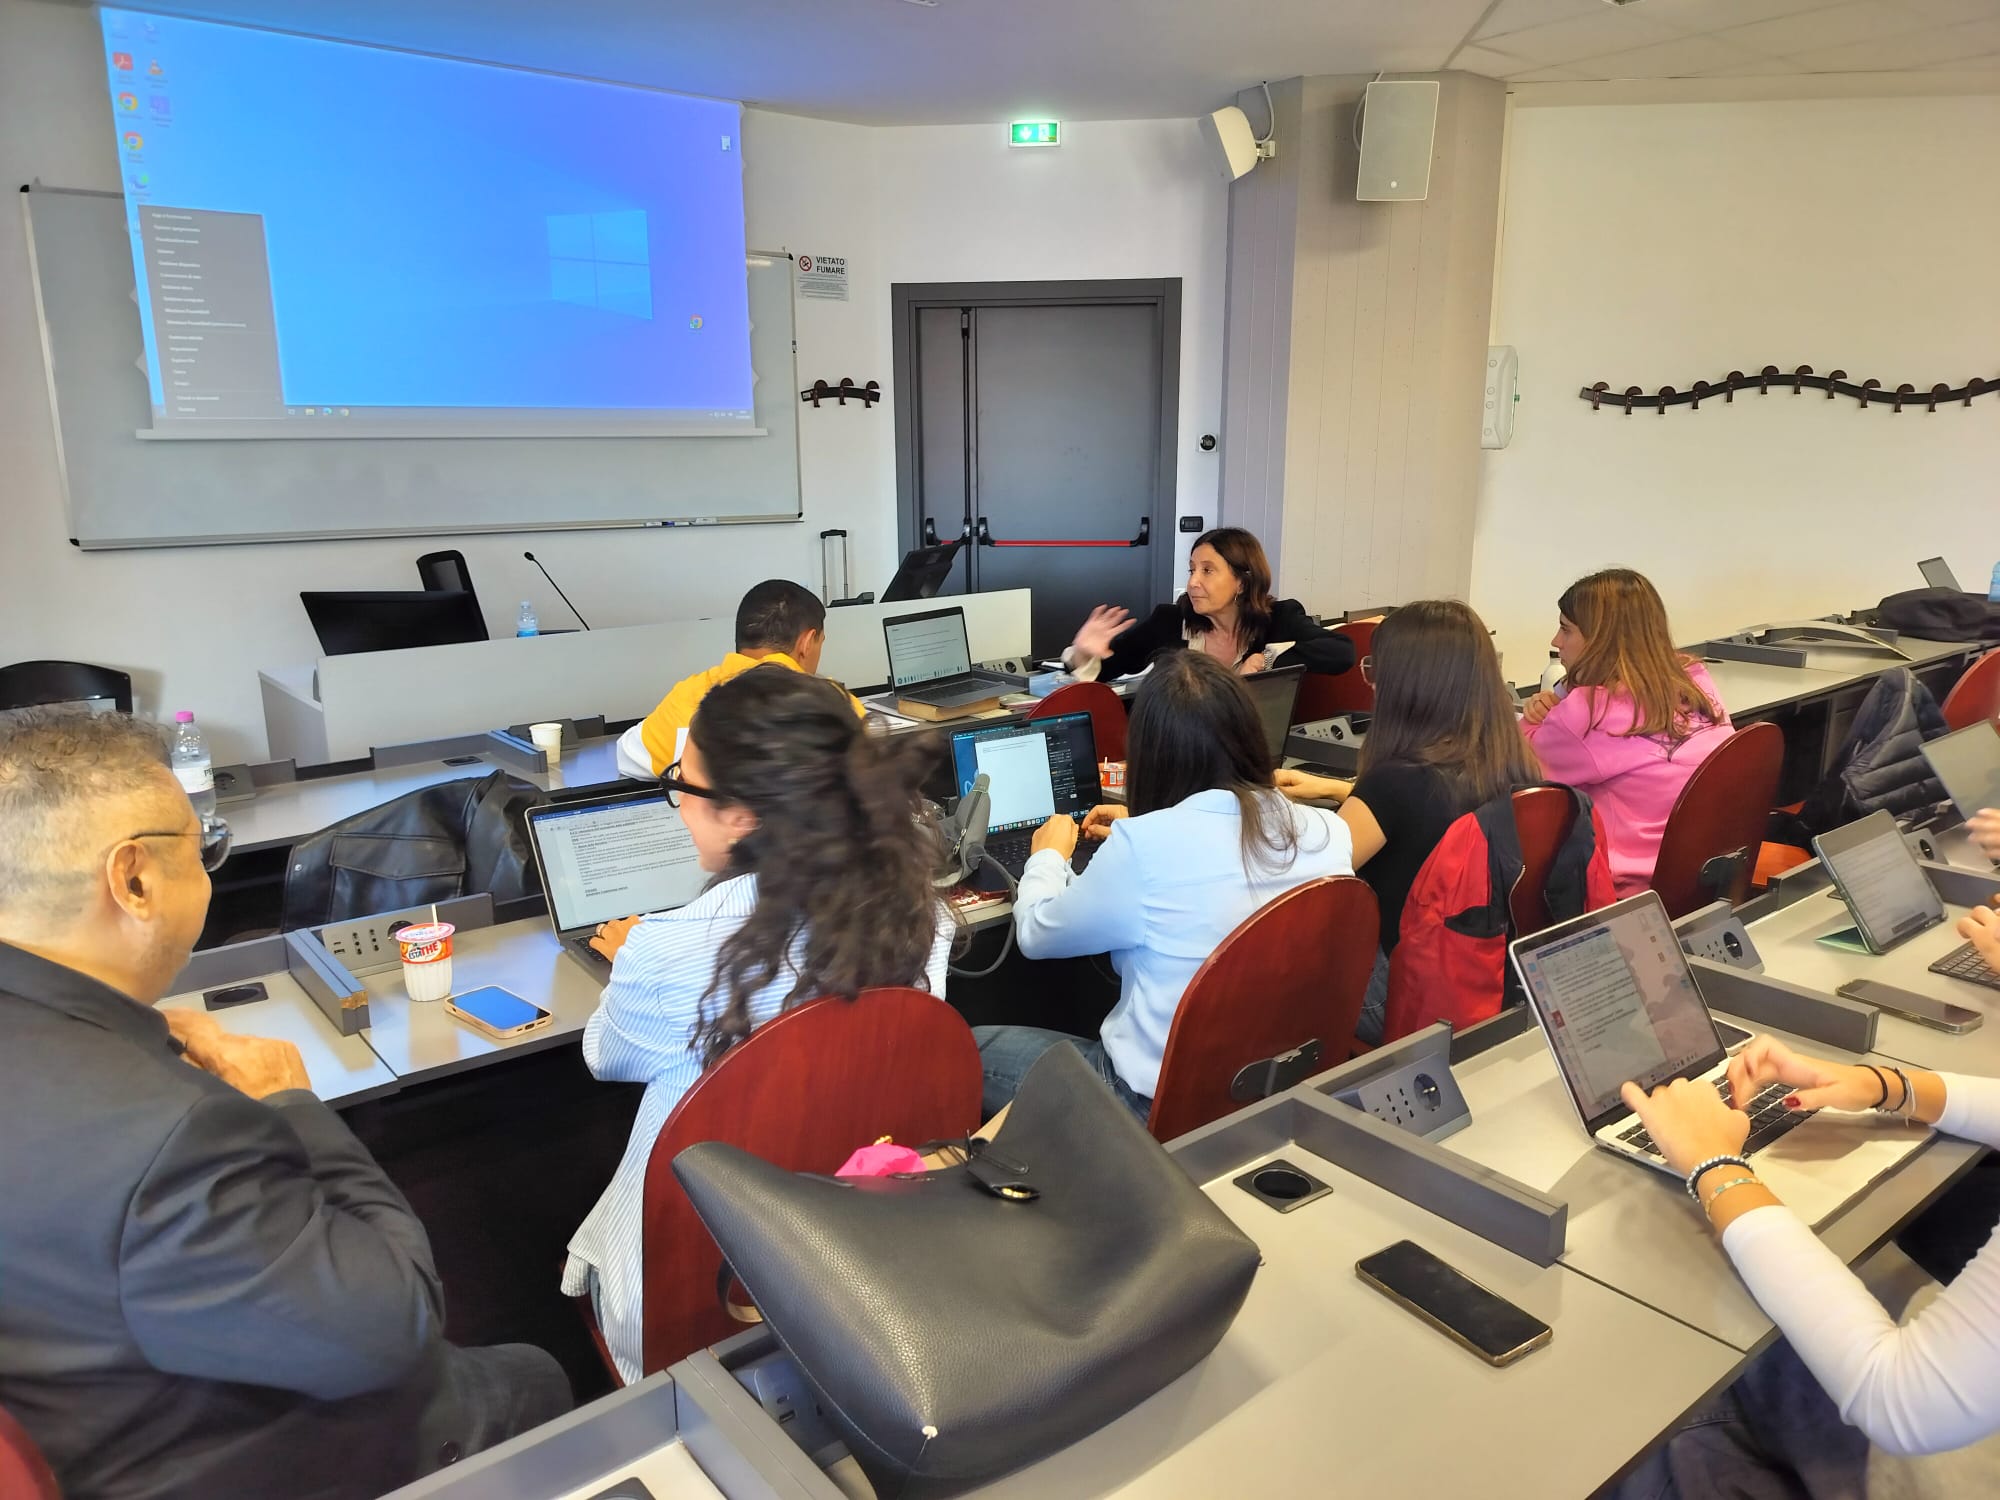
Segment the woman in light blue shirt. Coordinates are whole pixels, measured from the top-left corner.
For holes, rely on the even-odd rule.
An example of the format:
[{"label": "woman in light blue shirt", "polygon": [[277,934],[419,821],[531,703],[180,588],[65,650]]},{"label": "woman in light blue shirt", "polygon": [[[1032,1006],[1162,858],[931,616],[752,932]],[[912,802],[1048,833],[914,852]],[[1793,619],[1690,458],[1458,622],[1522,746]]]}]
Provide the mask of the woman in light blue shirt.
[{"label": "woman in light blue shirt", "polygon": [[955,921],[931,887],[932,845],[917,823],[922,746],[867,736],[843,692],[831,683],[776,666],[758,666],[710,691],[695,714],[681,759],[660,778],[693,840],[701,868],[716,876],[702,896],[678,910],[607,924],[593,944],[614,959],[611,981],[583,1036],[584,1061],[599,1079],[647,1084],[637,1117],[614,1179],[570,1242],[562,1290],[593,1297],[605,1341],[624,1379],[642,1375],[643,1195],[647,1163],[660,1128],[698,1076],[757,1026],[800,1002],[885,985],[917,985],[942,998]]},{"label": "woman in light blue shirt", "polygon": [[1172,1021],[1188,982],[1221,941],[1253,912],[1283,892],[1315,878],[1352,874],[1351,842],[1345,825],[1332,812],[1291,804],[1276,790],[1267,742],[1249,694],[1226,665],[1194,651],[1159,657],[1133,703],[1128,739],[1127,804],[1097,807],[1086,817],[1080,835],[1104,842],[1080,876],[1069,867],[1080,830],[1070,819],[1057,815],[1036,832],[1013,905],[1017,943],[1029,958],[1057,958],[1107,952],[1121,977],[1121,997],[1092,1043],[1034,1027],[975,1027],[985,1073],[985,1107],[989,1116],[1012,1098],[1029,1066],[1052,1045],[1073,1041],[1118,1095],[1142,1120],[1148,1115]]}]

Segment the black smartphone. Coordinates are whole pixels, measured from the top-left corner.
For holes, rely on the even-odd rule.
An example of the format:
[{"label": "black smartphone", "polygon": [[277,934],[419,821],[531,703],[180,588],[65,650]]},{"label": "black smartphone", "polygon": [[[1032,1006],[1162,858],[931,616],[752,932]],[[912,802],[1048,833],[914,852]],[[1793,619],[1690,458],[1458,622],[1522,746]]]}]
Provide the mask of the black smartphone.
[{"label": "black smartphone", "polygon": [[1495,1367],[1505,1367],[1552,1340],[1552,1329],[1520,1308],[1484,1288],[1414,1242],[1405,1239],[1355,1263],[1358,1277]]},{"label": "black smartphone", "polygon": [[1962,1034],[1978,1028],[1984,1022],[1981,1012],[1872,980],[1858,979],[1839,986],[1835,993],[1840,997],[1859,1001],[1916,1023],[1954,1034]]}]

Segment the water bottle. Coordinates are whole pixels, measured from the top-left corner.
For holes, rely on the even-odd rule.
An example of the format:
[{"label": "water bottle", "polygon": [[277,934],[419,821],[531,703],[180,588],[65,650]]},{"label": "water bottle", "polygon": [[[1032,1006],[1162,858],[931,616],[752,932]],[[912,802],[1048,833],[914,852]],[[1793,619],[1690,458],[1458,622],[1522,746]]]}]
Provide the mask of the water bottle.
[{"label": "water bottle", "polygon": [[1562,667],[1559,652],[1552,650],[1548,653],[1549,659],[1540,677],[1540,691],[1545,692],[1553,691],[1562,672]]},{"label": "water bottle", "polygon": [[191,802],[197,815],[205,822],[211,818],[217,808],[211,754],[191,712],[183,710],[176,713],[171,752],[172,769]]},{"label": "water bottle", "polygon": [[1996,563],[1991,575],[1988,600],[1992,603],[2000,604],[2000,563]]},{"label": "water bottle", "polygon": [[517,638],[539,636],[538,618],[532,603],[528,601],[521,601],[517,617]]}]

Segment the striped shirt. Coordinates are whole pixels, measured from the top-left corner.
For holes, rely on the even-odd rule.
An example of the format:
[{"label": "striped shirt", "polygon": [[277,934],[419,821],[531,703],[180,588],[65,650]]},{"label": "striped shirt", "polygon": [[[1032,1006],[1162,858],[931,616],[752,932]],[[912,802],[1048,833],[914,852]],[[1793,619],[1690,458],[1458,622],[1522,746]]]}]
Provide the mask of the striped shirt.
[{"label": "striped shirt", "polygon": [[[622,1377],[629,1383],[641,1378],[643,1257],[641,1238],[644,1179],[653,1144],[673,1109],[703,1071],[694,1036],[720,945],[748,919],[756,904],[756,877],[746,874],[717,884],[687,906],[647,917],[632,929],[618,952],[602,1002],[584,1030],[583,1055],[594,1076],[605,1081],[641,1082],[647,1086],[624,1154],[611,1183],[570,1242],[561,1288],[569,1296],[592,1295],[604,1340]],[[925,972],[911,981],[942,997],[955,924],[948,908],[938,902],[936,933]],[[775,1017],[792,987],[803,952],[802,936],[789,966],[749,1001],[753,1027]]]}]

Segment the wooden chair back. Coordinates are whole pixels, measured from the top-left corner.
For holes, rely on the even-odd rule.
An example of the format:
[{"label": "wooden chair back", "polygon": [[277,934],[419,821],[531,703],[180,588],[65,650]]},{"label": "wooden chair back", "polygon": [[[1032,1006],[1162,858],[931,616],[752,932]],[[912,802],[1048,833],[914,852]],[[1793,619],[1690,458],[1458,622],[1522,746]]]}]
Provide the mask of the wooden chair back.
[{"label": "wooden chair back", "polygon": [[1784,756],[1784,735],[1774,723],[1748,724],[1732,734],[1697,768],[1684,787],[1666,822],[1651,883],[1674,920],[1719,898],[1738,904],[1748,896],[1768,818],[1777,794]]},{"label": "wooden chair back", "polygon": [[1232,1112],[1267,1091],[1232,1095],[1232,1084],[1245,1069],[1317,1040],[1320,1059],[1299,1076],[1329,1068],[1361,1050],[1354,1037],[1379,943],[1377,903],[1371,887],[1354,876],[1311,880],[1271,900],[1230,933],[1197,971],[1180,1001],[1168,1038],[1148,1124],[1153,1136],[1164,1142]]},{"label": "wooden chair back", "polygon": [[1978,723],[2000,721],[2000,648],[1987,653],[1967,668],[1945,698],[1941,711],[1950,729],[1956,731]]},{"label": "wooden chair back", "polygon": [[1026,716],[1029,721],[1042,720],[1064,714],[1086,712],[1090,715],[1097,754],[1100,760],[1122,761],[1126,758],[1127,710],[1124,701],[1107,684],[1092,681],[1066,684],[1038,702]]},{"label": "wooden chair back", "polygon": [[1517,937],[1530,935],[1553,924],[1544,891],[1557,854],[1572,830],[1577,810],[1574,797],[1557,787],[1534,787],[1513,792],[1511,800],[1524,867],[1509,896],[1509,908]]},{"label": "wooden chair back", "polygon": [[1333,633],[1349,637],[1355,644],[1356,664],[1340,674],[1304,673],[1293,716],[1293,723],[1305,723],[1345,713],[1372,711],[1375,699],[1374,688],[1364,680],[1359,665],[1361,658],[1371,653],[1373,636],[1379,621],[1345,623],[1335,628]]},{"label": "wooden chair back", "polygon": [[856,1149],[885,1136],[906,1145],[967,1135],[980,1124],[982,1073],[977,1047],[965,1021],[944,999],[910,987],[867,989],[854,1001],[814,999],[758,1027],[690,1089],[664,1123],[648,1159],[642,1207],[644,1370],[649,1375],[740,1330],[719,1307],[716,1282],[723,1257],[672,1172],[673,1158],[689,1145],[710,1140],[730,1143],[788,1171],[831,1173]]},{"label": "wooden chair back", "polygon": [[54,1473],[34,1442],[11,1414],[0,1407],[0,1500],[62,1500]]}]

